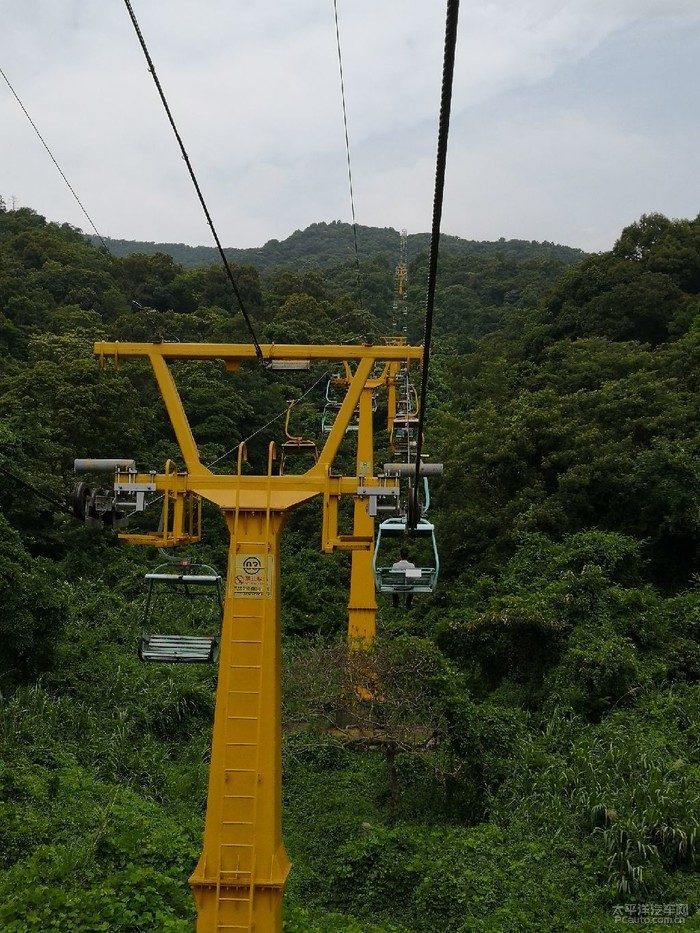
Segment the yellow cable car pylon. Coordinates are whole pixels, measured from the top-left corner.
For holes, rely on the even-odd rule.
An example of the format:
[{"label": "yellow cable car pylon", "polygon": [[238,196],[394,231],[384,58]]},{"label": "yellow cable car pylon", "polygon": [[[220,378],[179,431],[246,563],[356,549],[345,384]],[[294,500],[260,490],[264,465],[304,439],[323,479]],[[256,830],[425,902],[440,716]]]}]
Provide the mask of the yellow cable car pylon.
[{"label": "yellow cable car pylon", "polygon": [[[387,431],[391,432],[396,413],[396,381],[399,373],[412,357],[406,350],[413,349],[406,346],[405,338],[384,338],[394,352],[401,348],[400,360],[392,353],[391,359],[386,359],[380,375],[368,379],[361,393],[358,418],[356,466],[358,477],[372,477],[374,472],[373,399],[375,392],[381,388],[387,388]],[[348,645],[351,650],[369,647],[375,639],[377,607],[373,565],[373,553],[363,550],[353,550],[351,557],[350,596],[348,606]],[[374,536],[375,518],[361,499],[355,499],[353,529],[355,536]]]},{"label": "yellow cable car pylon", "polygon": [[[274,444],[270,448],[265,475],[242,475],[244,449],[240,449],[236,475],[214,474],[202,463],[168,361],[222,359],[234,373],[243,361],[255,359],[256,349],[249,345],[98,343],[94,346],[103,366],[111,358],[117,366],[123,357],[149,358],[185,464],[186,473],[118,475],[122,494],[131,487],[167,491],[185,516],[188,504],[201,498],[214,502],[224,513],[230,534],[203,849],[190,881],[198,912],[197,933],[228,931],[282,933],[282,894],[290,866],[282,840],[281,759],[281,667],[279,538],[287,511],[319,494],[323,497],[322,547],[325,551],[348,550],[367,557],[370,573],[358,574],[351,596],[358,631],[375,601],[371,565],[373,525],[368,506],[381,481],[372,475],[370,378],[375,364],[421,359],[423,348],[402,346],[262,346],[265,361],[345,360],[355,365],[345,397],[317,463],[302,475],[274,475]],[[353,413],[359,405],[361,426],[358,432],[358,472],[355,476],[333,475],[332,465]],[[355,497],[355,533],[346,536],[338,532],[338,502],[342,495]],[[172,529],[159,545],[168,546],[189,541],[187,529]],[[157,535],[131,535],[127,539],[152,545]]]}]

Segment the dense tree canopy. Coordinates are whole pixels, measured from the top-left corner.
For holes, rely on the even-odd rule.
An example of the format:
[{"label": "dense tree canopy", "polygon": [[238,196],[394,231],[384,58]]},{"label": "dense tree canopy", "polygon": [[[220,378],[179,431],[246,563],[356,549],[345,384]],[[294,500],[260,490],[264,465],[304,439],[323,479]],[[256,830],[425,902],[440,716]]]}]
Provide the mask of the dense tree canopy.
[{"label": "dense tree canopy", "polygon": [[[700,220],[673,220],[651,213],[625,229],[611,251],[590,256],[550,244],[445,240],[440,262],[425,448],[446,467],[430,491],[442,558],[440,588],[405,612],[379,600],[379,641],[360,673],[344,664],[349,561],[319,553],[319,502],[292,514],[282,540],[285,842],[294,863],[286,897],[285,931],[368,931],[372,933],[613,930],[625,904],[671,904],[700,909],[700,882],[696,867],[700,813],[700,517]],[[143,603],[142,576],[158,556],[74,521],[63,508],[74,482],[72,463],[77,456],[130,456],[148,470],[179,454],[148,368],[138,363],[101,370],[91,354],[94,339],[248,342],[249,336],[221,266],[162,247],[100,251],[71,226],[52,224],[30,210],[0,209],[0,812],[0,927],[6,931],[192,931],[193,909],[185,881],[199,853],[215,673],[139,666],[134,650]],[[394,270],[400,242],[396,231],[360,229],[360,276],[348,224],[318,224],[283,241],[232,255],[234,275],[262,342],[356,342],[394,334]],[[281,441],[288,400],[305,397],[294,413],[294,429],[319,439],[325,372],[269,373],[251,364],[234,375],[217,363],[181,362],[172,367],[205,462],[227,470],[239,442],[247,438],[251,463],[260,467],[269,440]],[[419,236],[409,240],[409,338],[420,341],[428,243]],[[224,569],[228,536],[216,510],[208,507],[200,558]],[[379,400],[376,461],[390,455]],[[335,728],[339,713],[367,726],[368,734]],[[351,687],[365,676],[365,701]],[[342,461],[352,469],[351,439]]]}]

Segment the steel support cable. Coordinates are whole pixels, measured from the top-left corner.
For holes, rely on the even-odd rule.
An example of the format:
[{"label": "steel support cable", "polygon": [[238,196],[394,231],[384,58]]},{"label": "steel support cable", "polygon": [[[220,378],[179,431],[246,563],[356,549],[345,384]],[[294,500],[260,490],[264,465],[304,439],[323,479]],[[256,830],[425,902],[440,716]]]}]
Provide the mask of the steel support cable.
[{"label": "steel support cable", "polygon": [[237,300],[252,341],[258,361],[263,365],[267,365],[246,308],[211,217],[201,190],[165,96],[148,49],[131,4],[129,0],[125,0],[125,3],[162,103],[167,116],[178,143],[189,173],[215,242],[228,278]]},{"label": "steel support cable", "polygon": [[357,276],[358,290],[361,294],[361,283],[360,266],[354,198],[350,151],[347,113],[340,38],[337,0],[334,0],[334,13],[338,59],[345,139],[351,211]]},{"label": "steel support cable", "polygon": [[427,288],[419,414],[417,430],[415,479],[412,493],[413,507],[409,511],[409,528],[415,529],[419,515],[418,495],[429,366],[440,233],[451,106],[459,7],[459,0],[447,0],[445,41],[436,166],[436,173]]},{"label": "steel support cable", "polygon": [[[247,444],[248,442],[267,428],[286,415],[288,408],[286,407],[283,411],[276,415],[271,419],[247,437],[243,439],[235,446],[204,466],[209,468],[237,451],[242,444]],[[304,392],[293,404],[297,404],[307,397],[319,383],[330,375],[328,370],[325,370],[317,380],[308,388]],[[164,495],[160,495],[150,500],[146,507],[149,508],[154,505],[163,500]]]},{"label": "steel support cable", "polygon": [[[209,468],[230,455],[237,451],[241,444],[245,444],[274,423],[286,415],[288,408],[285,408],[283,411],[276,415],[266,423],[240,442],[234,447],[206,465]],[[324,370],[320,377],[313,382],[298,399],[294,400],[295,405],[302,401],[315,389],[318,384],[329,376],[329,370]]]},{"label": "steel support cable", "polygon": [[48,154],[80,208],[90,224],[95,234],[108,254],[112,255],[105,241],[97,229],[92,219],[69,181],[60,166],[32,118],[7,77],[4,71],[0,67],[0,74],[4,80]]},{"label": "steel support cable", "polygon": [[0,472],[6,475],[25,488],[52,505],[56,508],[75,517],[73,511],[64,504],[59,502],[41,491],[31,484],[22,479],[4,467],[0,466]]},{"label": "steel support cable", "polygon": [[[0,472],[4,474],[25,488],[66,514],[77,517],[71,508],[47,495],[36,487],[21,478],[4,467],[0,464]],[[212,466],[236,451],[241,444],[246,443],[285,415],[288,409],[286,408],[269,421],[240,442],[233,448],[209,463],[207,467]],[[329,376],[329,370],[325,371],[312,383],[293,404],[297,404],[305,399],[315,389],[317,385]],[[150,506],[162,500],[163,496],[159,496],[147,503]]]}]

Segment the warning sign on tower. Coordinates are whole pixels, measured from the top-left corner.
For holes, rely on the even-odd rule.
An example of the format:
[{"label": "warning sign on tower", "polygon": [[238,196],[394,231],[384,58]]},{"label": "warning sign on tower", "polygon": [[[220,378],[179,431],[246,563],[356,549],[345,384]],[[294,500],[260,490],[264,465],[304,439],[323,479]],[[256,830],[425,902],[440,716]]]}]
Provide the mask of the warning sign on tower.
[{"label": "warning sign on tower", "polygon": [[274,556],[267,555],[266,567],[264,555],[239,553],[236,557],[234,580],[234,595],[238,598],[259,598],[263,596],[269,600],[272,595]]}]

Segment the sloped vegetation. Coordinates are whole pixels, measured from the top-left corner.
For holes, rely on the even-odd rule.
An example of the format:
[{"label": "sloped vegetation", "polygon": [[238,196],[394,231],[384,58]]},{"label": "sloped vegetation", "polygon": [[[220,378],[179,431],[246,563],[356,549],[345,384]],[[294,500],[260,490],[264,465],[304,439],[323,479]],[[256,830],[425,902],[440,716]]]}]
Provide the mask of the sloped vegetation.
[{"label": "sloped vegetation", "polygon": [[[284,762],[285,842],[294,865],[285,897],[285,931],[389,933],[613,930],[627,904],[681,905],[691,918],[699,910],[698,827],[700,820],[700,628],[699,559],[700,220],[677,221],[651,214],[625,229],[611,252],[585,257],[551,244],[446,244],[440,271],[426,447],[446,471],[431,491],[443,562],[440,591],[406,611],[381,604],[372,668],[347,670],[343,648],[349,567],[346,557],[320,555],[318,502],[294,513],[283,538]],[[206,669],[144,667],[135,659],[145,573],[158,556],[74,521],[62,507],[72,486],[74,456],[131,456],[146,469],[180,457],[150,375],[140,364],[101,371],[91,354],[94,339],[246,342],[247,335],[218,266],[189,267],[165,249],[109,256],[76,230],[24,209],[0,212],[0,926],[5,931],[192,931],[195,913],[186,882],[198,856],[203,820],[215,674]],[[399,242],[394,231],[366,231],[359,288],[352,258],[338,252],[335,225],[317,225],[267,249],[263,262],[246,253],[234,270],[263,342],[351,342],[392,332],[393,265]],[[176,374],[203,459],[219,470],[242,439],[259,467],[269,440],[280,439],[286,403],[319,382],[298,408],[299,431],[319,435],[324,372],[270,374],[251,366],[232,377],[222,366],[181,363]],[[209,507],[200,558],[223,569],[228,538],[219,514]],[[426,251],[416,239],[408,278],[411,307],[421,308]],[[339,709],[374,729],[335,730]],[[408,335],[420,339],[420,314],[414,313]],[[367,675],[363,703],[351,686]]]}]

